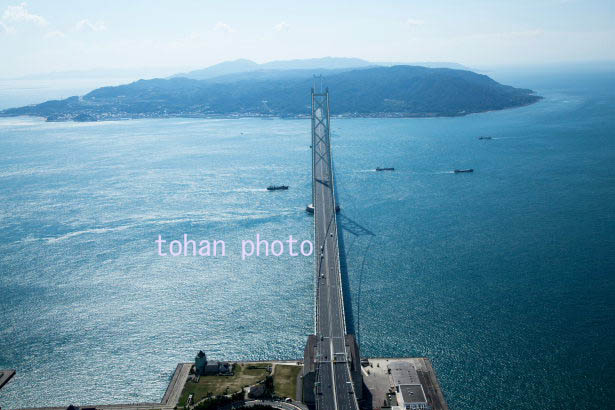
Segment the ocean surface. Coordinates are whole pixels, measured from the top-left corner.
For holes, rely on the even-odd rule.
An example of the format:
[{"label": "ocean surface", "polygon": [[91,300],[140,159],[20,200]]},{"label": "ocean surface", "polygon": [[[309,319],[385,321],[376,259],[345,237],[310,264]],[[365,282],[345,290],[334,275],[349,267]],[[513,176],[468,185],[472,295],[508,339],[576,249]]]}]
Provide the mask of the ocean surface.
[{"label": "ocean surface", "polygon": [[[267,120],[157,119],[94,123],[46,123],[38,118],[0,118],[0,368],[16,368],[17,376],[0,391],[2,409],[38,406],[160,401],[177,363],[192,360],[200,348],[216,359],[300,359],[307,336],[313,329],[313,257],[279,256],[241,258],[241,241],[259,236],[267,240],[312,239],[312,218],[303,210],[310,201],[310,122],[306,120]],[[347,311],[364,356],[428,356],[432,361],[451,409],[603,409],[615,407],[615,82],[612,74],[526,78],[516,84],[534,89],[546,99],[532,106],[455,118],[417,119],[332,119],[333,154],[347,268]],[[182,240],[184,234],[195,240],[225,240],[226,257],[159,256],[155,239]],[[267,192],[269,184],[290,184],[289,191]],[[472,174],[453,174],[455,168],[474,168]],[[395,167],[395,172],[374,172],[375,167]]]}]

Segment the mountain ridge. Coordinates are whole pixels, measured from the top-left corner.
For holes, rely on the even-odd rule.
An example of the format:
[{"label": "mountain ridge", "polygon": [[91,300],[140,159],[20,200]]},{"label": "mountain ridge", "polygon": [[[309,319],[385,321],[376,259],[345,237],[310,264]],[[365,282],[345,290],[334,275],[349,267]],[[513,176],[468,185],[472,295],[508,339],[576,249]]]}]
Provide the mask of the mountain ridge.
[{"label": "mountain ridge", "polygon": [[391,62],[371,62],[360,58],[342,57],[324,57],[320,58],[299,59],[287,60],[275,60],[260,64],[248,59],[241,59],[226,61],[204,68],[176,74],[169,77],[183,77],[195,79],[215,79],[240,74],[248,75],[249,73],[266,72],[276,72],[294,70],[325,70],[348,71],[353,69],[373,67],[388,67],[398,65],[403,65],[422,66],[430,68],[448,68],[468,70],[468,68],[458,63],[446,62],[417,62],[413,63]]},{"label": "mountain ridge", "polygon": [[321,58],[282,60],[275,60],[260,64],[248,59],[240,59],[222,62],[205,68],[172,75],[171,78],[176,77],[183,77],[201,80],[211,79],[220,76],[264,70],[274,70],[278,71],[289,70],[339,69],[351,69],[377,65],[358,58],[336,57],[323,57]]}]

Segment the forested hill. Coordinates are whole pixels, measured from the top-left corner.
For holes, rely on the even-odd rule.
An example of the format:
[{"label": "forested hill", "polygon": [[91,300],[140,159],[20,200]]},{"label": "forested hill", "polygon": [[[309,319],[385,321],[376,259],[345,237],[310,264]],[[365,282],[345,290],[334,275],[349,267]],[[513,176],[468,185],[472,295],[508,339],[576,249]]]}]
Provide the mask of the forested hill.
[{"label": "forested hill", "polygon": [[[239,115],[267,115],[291,117],[309,115],[313,70],[294,70],[290,72],[280,70],[274,73],[258,71],[240,74],[234,82],[232,78],[200,80],[177,77],[162,79],[141,80],[125,85],[99,88],[83,96],[45,102],[37,105],[8,109],[0,113],[4,116],[27,115],[42,116],[52,120],[99,120],[119,118],[182,116]],[[371,67],[339,72],[329,71],[323,81],[330,90],[331,113],[352,116],[398,116],[402,117],[455,116],[527,105],[541,99],[530,90],[502,85],[487,76],[464,70],[401,65],[389,67]]]}]

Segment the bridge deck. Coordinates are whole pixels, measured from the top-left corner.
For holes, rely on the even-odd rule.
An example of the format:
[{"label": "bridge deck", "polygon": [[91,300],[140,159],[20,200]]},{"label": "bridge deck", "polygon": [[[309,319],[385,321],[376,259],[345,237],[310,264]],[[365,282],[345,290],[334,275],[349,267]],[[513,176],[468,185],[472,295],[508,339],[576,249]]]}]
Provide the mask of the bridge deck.
[{"label": "bridge deck", "polygon": [[319,410],[357,410],[358,406],[347,359],[347,351],[345,338],[346,330],[344,312],[335,206],[335,198],[329,135],[329,121],[328,94],[313,94],[312,99],[313,195],[314,213],[316,274],[316,335],[318,339],[317,352],[316,405]]}]

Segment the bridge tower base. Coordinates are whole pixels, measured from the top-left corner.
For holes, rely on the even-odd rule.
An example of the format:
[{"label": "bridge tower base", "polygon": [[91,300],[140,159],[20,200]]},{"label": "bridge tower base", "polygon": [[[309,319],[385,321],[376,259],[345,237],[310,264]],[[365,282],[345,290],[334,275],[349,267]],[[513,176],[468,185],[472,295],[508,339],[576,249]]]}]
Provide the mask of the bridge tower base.
[{"label": "bridge tower base", "polygon": [[302,378],[302,401],[311,408],[314,408],[315,404],[315,389],[317,358],[316,359],[317,345],[317,335],[309,335],[304,352],[304,356]]},{"label": "bridge tower base", "polygon": [[[316,335],[309,335],[304,352],[304,356],[302,378],[302,401],[311,408],[315,405],[316,385],[315,387],[318,356],[317,358],[317,349],[318,339]],[[361,362],[359,348],[355,338],[353,334],[347,334],[345,337],[346,348],[351,376],[353,382],[356,399],[360,401],[363,397],[363,383],[361,369]]]},{"label": "bridge tower base", "polygon": [[353,334],[348,334],[345,336],[346,340],[346,347],[348,356],[349,363],[349,367],[354,387],[355,394],[358,401],[362,400],[363,396],[363,383],[361,369],[361,361],[359,352],[359,348],[355,338]]}]

